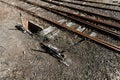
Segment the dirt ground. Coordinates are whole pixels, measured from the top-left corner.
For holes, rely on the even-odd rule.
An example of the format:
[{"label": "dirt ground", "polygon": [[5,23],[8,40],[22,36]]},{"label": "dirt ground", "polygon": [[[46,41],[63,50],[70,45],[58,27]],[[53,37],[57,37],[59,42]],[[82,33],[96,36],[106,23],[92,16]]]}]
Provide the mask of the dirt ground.
[{"label": "dirt ground", "polygon": [[[66,30],[61,30],[61,34],[56,38],[53,40],[51,40],[47,43],[50,43],[62,49],[66,49],[67,50],[65,54],[70,63],[70,66],[68,67],[61,63],[55,58],[46,53],[34,51],[31,49],[37,49],[37,50],[41,49],[39,44],[42,40],[42,36],[38,39],[30,37],[29,35],[25,34],[18,30],[13,30],[16,29],[14,25],[21,24],[20,13],[20,11],[14,8],[8,6],[0,2],[0,53],[0,80],[120,80],[120,54],[118,53],[105,48],[91,41],[87,40],[84,41],[75,46],[68,49],[70,45],[73,42],[71,42],[74,35],[70,33],[65,31]],[[46,24],[42,21],[34,18],[29,15],[25,14],[27,13],[22,12],[26,18],[37,23],[38,24],[42,24],[42,26],[43,26],[50,25],[46,23]],[[19,1],[15,0],[3,0],[6,2],[13,4],[20,4]],[[41,12],[45,11],[41,9],[40,13],[43,15]],[[22,6],[26,5],[25,3],[20,6]],[[30,8],[28,7],[28,9],[32,9]],[[45,15],[44,16],[48,14],[43,14]],[[81,37],[78,38],[81,39]],[[73,35],[73,36],[69,36],[72,35]]]}]

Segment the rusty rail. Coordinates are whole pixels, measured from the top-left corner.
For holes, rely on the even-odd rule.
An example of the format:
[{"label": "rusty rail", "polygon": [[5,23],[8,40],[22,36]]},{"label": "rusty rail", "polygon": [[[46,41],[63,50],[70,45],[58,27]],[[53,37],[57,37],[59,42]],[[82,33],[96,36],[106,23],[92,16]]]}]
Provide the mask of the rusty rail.
[{"label": "rusty rail", "polygon": [[85,1],[81,0],[75,0],[78,1],[87,2],[92,3],[101,4],[114,6],[120,6],[119,4],[110,3],[98,2],[94,1],[90,1],[84,0]]},{"label": "rusty rail", "polygon": [[82,19],[78,19],[69,15],[66,15],[57,11],[56,9],[56,11],[52,9],[50,10],[56,13],[69,18],[73,20],[79,22],[77,23],[81,23],[85,25],[87,26],[85,27],[90,27],[101,31],[109,34],[119,38],[120,40],[120,33],[115,32],[110,29],[106,28],[96,25],[93,24]]},{"label": "rusty rail", "polygon": [[70,15],[66,15],[60,12],[64,12],[62,11],[57,9],[51,8],[49,8],[45,6],[43,6],[39,4],[32,2],[31,2],[27,0],[24,1],[25,0],[20,0],[26,2],[26,3],[36,6],[41,7],[48,10],[61,15],[69,18],[73,20],[79,22],[77,23],[81,23],[89,27],[92,27],[93,28],[101,31],[114,36],[120,38],[120,33],[115,32],[107,28],[104,28],[100,26],[98,26],[86,21],[86,20],[76,18]]},{"label": "rusty rail", "polygon": [[72,12],[70,12],[63,10],[52,8],[48,8],[50,7],[43,6],[37,3],[31,2],[27,0],[19,0],[25,2],[32,5],[44,8],[45,9],[49,9],[50,11],[50,9],[60,12],[65,13],[71,16],[74,16],[78,18],[90,21],[104,25],[106,25],[106,26],[111,28],[112,27],[113,28],[120,29],[120,26],[118,25],[112,24],[108,22],[105,22],[104,20],[104,22],[100,20],[91,18],[86,16],[82,16],[78,14],[76,14]]},{"label": "rusty rail", "polygon": [[91,18],[86,16],[82,16],[78,14],[74,14],[73,12],[68,12],[64,10],[60,10],[52,8],[52,9],[60,12],[65,13],[68,15],[69,15],[80,18],[81,19],[82,19],[93,22],[104,25],[106,25],[106,26],[111,28],[112,27],[113,28],[120,29],[120,26],[118,25],[116,25],[112,23],[112,24],[108,22],[103,21],[96,19]]},{"label": "rusty rail", "polygon": [[108,19],[116,21],[120,23],[120,20],[116,18],[111,17],[106,15],[101,14],[88,11],[81,9],[73,7],[66,5],[58,3],[51,1],[46,0],[42,0],[42,1],[46,2],[59,6],[70,8],[70,9],[79,11],[89,14],[96,16],[106,18],[104,19]]},{"label": "rusty rail", "polygon": [[99,9],[112,11],[120,12],[120,10],[113,9],[109,8],[102,7],[91,5],[84,4],[75,2],[65,1],[56,0],[54,1],[60,2],[73,4],[82,6],[86,7],[90,7]]},{"label": "rusty rail", "polygon": [[100,44],[109,48],[118,52],[120,52],[120,47],[115,45],[102,40],[94,37],[92,37],[84,33],[80,32],[76,30],[66,26],[66,25],[61,24],[57,22],[52,21],[48,19],[41,17],[33,12],[32,11],[21,8],[21,7],[10,4],[3,1],[0,1],[1,2],[15,8],[24,12],[25,12],[30,15],[36,18],[44,20],[54,25],[56,25],[56,27],[62,28],[67,30],[76,34],[84,37],[96,42]]}]

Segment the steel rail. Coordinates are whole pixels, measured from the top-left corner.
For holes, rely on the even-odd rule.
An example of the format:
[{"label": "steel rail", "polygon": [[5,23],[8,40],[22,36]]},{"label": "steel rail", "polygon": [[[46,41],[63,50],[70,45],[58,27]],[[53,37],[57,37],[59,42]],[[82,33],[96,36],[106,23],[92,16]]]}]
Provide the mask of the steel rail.
[{"label": "steel rail", "polygon": [[41,17],[35,13],[29,10],[27,10],[18,6],[7,3],[3,1],[0,1],[1,2],[15,8],[24,12],[36,18],[41,19],[54,25],[56,25],[56,27],[66,29],[66,30],[74,33],[78,35],[82,36],[91,40],[97,42],[97,43],[102,45],[115,51],[120,52],[120,47],[110,43],[97,38],[89,36],[90,35],[77,31],[76,29],[72,29],[72,28],[66,26],[66,25],[58,23],[59,22],[55,22],[51,20]]},{"label": "steel rail", "polygon": [[[104,20],[104,22],[100,20],[91,18],[89,17],[79,15],[81,14],[76,14],[72,12],[68,11],[70,12],[64,10],[60,10],[59,8],[59,10],[54,8],[50,8],[52,9],[60,12],[65,13],[72,16],[78,17],[78,18],[90,21],[94,22],[99,24],[106,25],[106,26],[112,28],[110,27],[115,28],[120,30],[120,26],[118,25],[112,24],[108,22],[105,22]],[[44,8],[49,8],[44,6],[43,6],[37,3],[28,1],[29,0],[19,0],[25,2],[32,5]]]},{"label": "steel rail", "polygon": [[67,17],[78,22],[79,23],[81,23],[87,26],[88,27],[96,29],[102,31],[100,32],[105,32],[106,33],[114,36],[119,38],[120,40],[120,33],[115,32],[107,28],[104,28],[100,26],[94,25],[94,24],[89,22],[85,20],[76,18],[70,15],[66,15],[62,13],[60,13],[60,11],[56,9],[47,7],[45,6],[43,6],[39,4],[26,0],[25,1],[23,0],[19,0],[27,3],[28,3],[28,4],[36,6],[41,7],[48,10],[60,15]]},{"label": "steel rail", "polygon": [[112,28],[110,27],[115,28],[120,30],[120,26],[118,25],[112,24],[108,22],[105,22],[104,20],[104,22],[100,20],[91,18],[90,17],[82,16],[78,14],[76,14],[72,12],[68,12],[64,10],[59,10],[54,8],[50,8],[52,9],[63,13],[76,17],[77,17],[81,19],[82,19],[93,22],[104,25],[107,25],[105,26]]},{"label": "steel rail", "polygon": [[57,2],[70,3],[71,4],[78,5],[86,7],[90,7],[99,9],[112,11],[120,12],[120,10],[113,9],[109,8],[102,7],[91,5],[90,5],[79,3],[67,1],[63,1],[63,0],[62,1],[58,0],[54,0]]},{"label": "steel rail", "polygon": [[97,13],[92,12],[85,10],[73,7],[66,5],[58,3],[52,2],[54,1],[43,0],[42,1],[46,2],[59,6],[70,8],[70,9],[80,11],[86,13],[91,14],[95,16],[103,17],[103,18],[112,20],[116,21],[120,23],[120,20],[116,18],[111,17],[106,15],[104,15]]},{"label": "steel rail", "polygon": [[79,1],[92,3],[101,4],[114,6],[120,6],[119,4],[112,3],[108,3],[102,2],[93,1],[81,0],[76,0],[74,1]]},{"label": "steel rail", "polygon": [[[120,40],[120,33],[115,32],[107,28],[104,28],[100,26],[95,25],[91,23],[81,19],[78,19],[72,16],[68,15],[66,15],[57,11],[58,10],[48,9],[56,13],[69,18],[79,23],[80,24],[81,23],[85,25],[87,26],[85,27],[88,27],[96,29],[102,31],[100,32],[104,32],[108,34],[112,35],[119,38]],[[46,9],[47,9],[47,8],[46,7]]]},{"label": "steel rail", "polygon": [[89,39],[98,43],[109,48],[118,52],[120,52],[120,47],[113,44],[111,44],[107,42],[97,38],[93,37],[90,36],[84,33],[80,32],[76,30],[66,26],[67,25],[59,24],[58,22],[54,22],[50,20],[39,16],[33,12],[32,11],[21,8],[21,7],[10,4],[3,1],[0,1],[1,2],[15,8],[24,12],[25,12],[30,15],[35,17],[36,18],[44,20],[50,23],[55,25],[60,28],[63,28],[67,30],[77,34],[78,35],[82,36]]}]

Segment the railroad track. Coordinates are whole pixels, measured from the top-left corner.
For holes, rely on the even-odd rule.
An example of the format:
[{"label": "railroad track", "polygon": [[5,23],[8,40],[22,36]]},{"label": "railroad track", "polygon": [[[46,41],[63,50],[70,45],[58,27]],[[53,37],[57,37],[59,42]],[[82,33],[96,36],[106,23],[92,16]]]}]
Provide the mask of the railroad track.
[{"label": "railroad track", "polygon": [[119,4],[109,3],[99,2],[93,1],[89,1],[83,0],[85,1],[79,0],[75,0],[77,1],[86,2],[93,3],[106,5],[115,6],[120,6]]},{"label": "railroad track", "polygon": [[108,19],[119,22],[120,24],[120,19],[115,18],[105,15],[97,13],[92,12],[82,9],[74,7],[68,5],[62,4],[58,2],[45,0],[42,0],[42,1],[50,3],[55,5],[64,7],[69,8],[73,10],[77,10],[78,11],[83,12],[90,15],[101,17],[105,19]]},{"label": "railroad track", "polygon": [[81,32],[74,28],[69,27],[65,24],[62,24],[56,21],[53,21],[46,18],[44,18],[40,16],[36,13],[29,10],[27,10],[18,6],[7,3],[3,1],[0,1],[1,2],[15,8],[24,12],[25,12],[30,15],[36,18],[40,19],[45,20],[45,21],[50,23],[61,29],[62,28],[66,30],[81,36],[89,39],[97,43],[109,48],[116,51],[120,52],[120,47],[116,45],[110,43],[102,40],[98,38],[90,36],[90,35],[84,32]]},{"label": "railroad track", "polygon": [[[96,29],[102,31],[100,32],[105,32],[106,33],[114,36],[120,38],[120,33],[115,32],[111,30],[110,29],[95,25],[90,22],[86,21],[86,19],[90,21],[93,21],[101,24],[107,24],[105,25],[110,26],[110,24],[105,23],[98,20],[90,19],[92,18],[85,17],[78,15],[68,12],[61,10],[56,9],[44,6],[41,5],[33,2],[31,2],[27,0],[19,0],[27,3],[28,3],[28,4],[36,6],[41,7],[48,10],[60,15],[67,17],[77,22],[79,23],[77,24],[81,24],[81,23],[87,26],[88,27]],[[120,27],[115,25],[111,25],[112,27],[116,27],[120,29]],[[65,13],[70,14],[68,15],[62,14]],[[79,17],[79,20],[77,17],[76,19],[74,16]],[[84,19],[80,19],[80,18],[82,18]],[[101,22],[102,23],[100,23],[100,22]],[[61,13],[61,12],[62,12],[62,13]],[[73,15],[73,16],[72,16],[72,15]]]},{"label": "railroad track", "polygon": [[84,16],[79,15],[81,14],[75,14],[74,12],[70,12],[69,10],[69,12],[64,10],[56,9],[57,8],[46,7],[36,3],[25,0],[19,0],[25,2],[32,5],[44,8],[44,9],[48,9],[51,10],[49,9],[60,12],[65,13],[68,15],[77,17],[78,18],[85,19],[83,20],[91,21],[92,23],[92,21],[98,24],[106,25],[107,26],[111,28],[112,27],[113,28],[120,29],[120,26],[115,24],[103,21],[96,19],[94,19],[90,17]]},{"label": "railroad track", "polygon": [[78,5],[86,7],[90,7],[98,9],[107,10],[111,11],[120,12],[120,10],[108,8],[97,6],[84,4],[72,1],[71,3],[71,1],[67,1],[55,0],[57,2],[68,3]]}]

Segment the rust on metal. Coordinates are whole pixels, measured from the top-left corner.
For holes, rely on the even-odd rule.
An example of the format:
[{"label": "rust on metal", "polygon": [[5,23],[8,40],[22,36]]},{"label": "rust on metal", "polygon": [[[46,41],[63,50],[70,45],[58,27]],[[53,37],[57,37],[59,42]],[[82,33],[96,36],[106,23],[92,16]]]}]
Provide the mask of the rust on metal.
[{"label": "rust on metal", "polygon": [[[109,27],[120,29],[120,26],[107,22],[104,21],[104,22],[100,20],[91,18],[90,17],[82,16],[78,14],[74,14],[73,12],[69,12],[64,10],[60,10],[53,8],[50,9],[58,11],[64,13],[65,13],[69,15],[73,16],[84,19],[90,21],[94,21],[95,23],[104,24],[102,25],[107,25]],[[44,8],[45,8],[45,7],[44,6]]]},{"label": "rust on metal", "polygon": [[87,13],[101,17],[108,19],[109,19],[120,22],[120,20],[116,18],[111,17],[106,15],[101,14],[92,12],[78,8],[72,7],[67,5],[56,3],[52,1],[44,0],[44,1],[55,5],[60,6],[66,7],[71,9],[76,10]]},{"label": "rust on metal", "polygon": [[[100,30],[106,33],[108,33],[112,35],[120,38],[120,33],[115,32],[107,28],[102,27],[97,25],[95,25],[92,23],[88,22],[85,20],[80,19],[72,17],[72,16],[67,15],[60,13],[57,11],[55,12],[58,13],[62,15],[72,19],[87,26],[89,26],[96,29]],[[53,11],[52,8],[51,10]]]},{"label": "rust on metal", "polygon": [[13,7],[24,12],[25,12],[30,15],[35,17],[36,18],[44,20],[54,25],[56,25],[56,27],[63,28],[67,30],[77,34],[84,37],[94,41],[98,43],[111,49],[116,51],[120,52],[120,47],[115,45],[102,40],[94,37],[92,37],[87,34],[80,32],[75,29],[65,26],[67,25],[60,24],[57,22],[52,21],[48,19],[41,17],[33,12],[32,11],[21,8],[21,7],[10,4],[3,1],[0,1],[1,2],[8,5]]},{"label": "rust on metal", "polygon": [[[58,9],[49,8],[38,4],[33,2],[35,2],[25,1],[27,3],[35,6],[38,6],[43,8],[54,12],[63,16],[65,16],[71,19],[72,19],[87,26],[100,30],[114,36],[119,37],[120,38],[120,33],[115,32],[107,28],[104,28],[97,25],[95,25],[91,23],[86,21],[86,20],[83,20],[83,19],[78,19],[78,18],[73,17],[71,15],[69,16],[69,15],[66,15],[61,13],[59,13],[64,11],[58,10]],[[60,12],[59,11],[60,11]]]},{"label": "rust on metal", "polygon": [[22,24],[25,29],[28,30],[28,20],[25,18],[21,17]]},{"label": "rust on metal", "polygon": [[[73,12],[65,11],[66,10],[62,10],[58,9],[60,10],[54,8],[50,8],[50,9],[58,11],[64,13],[69,14],[67,15],[78,17],[89,21],[93,21],[100,24],[107,25],[108,27],[112,27],[115,28],[120,29],[120,26],[107,22],[104,21],[104,22],[100,20],[91,18],[90,17],[82,16],[78,14],[74,14]],[[49,7],[43,6],[39,4],[32,2],[25,0],[27,1],[21,0],[22,1],[32,5],[38,6],[46,9],[49,9]]]},{"label": "rust on metal", "polygon": [[[110,3],[100,2],[95,1],[91,1],[83,0],[85,1],[81,0],[83,2],[95,3],[100,4],[108,5],[115,6],[120,6],[119,4]],[[75,0],[78,1],[80,0]]]},{"label": "rust on metal", "polygon": [[[113,11],[120,12],[120,10],[113,9],[109,8],[102,7],[91,5],[84,4],[75,2],[66,1],[62,1],[58,0],[59,2],[68,3],[77,5],[81,5],[82,6],[95,8],[104,10],[108,10]],[[57,1],[57,0],[56,0],[56,1]]]},{"label": "rust on metal", "polygon": [[37,25],[31,21],[29,21],[24,17],[21,15],[21,12],[20,14],[22,25],[24,31],[30,34],[34,33],[38,33],[37,32],[42,30],[43,28],[42,27]]}]

